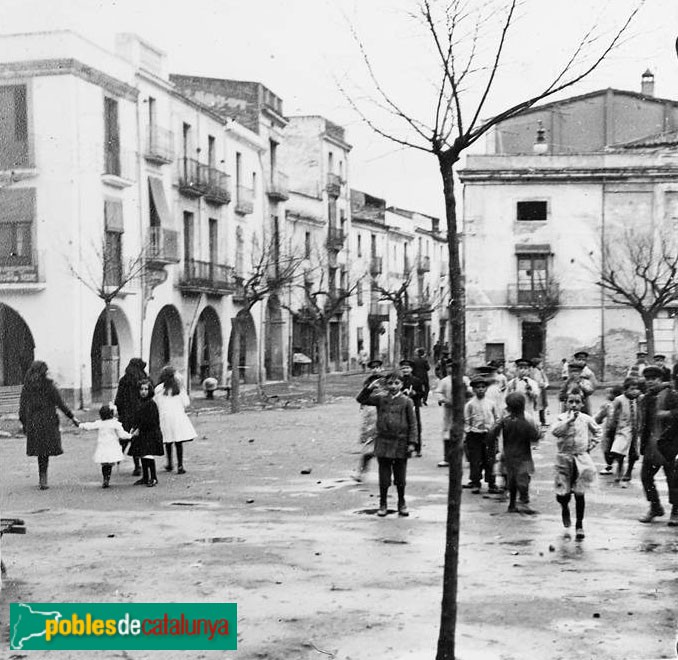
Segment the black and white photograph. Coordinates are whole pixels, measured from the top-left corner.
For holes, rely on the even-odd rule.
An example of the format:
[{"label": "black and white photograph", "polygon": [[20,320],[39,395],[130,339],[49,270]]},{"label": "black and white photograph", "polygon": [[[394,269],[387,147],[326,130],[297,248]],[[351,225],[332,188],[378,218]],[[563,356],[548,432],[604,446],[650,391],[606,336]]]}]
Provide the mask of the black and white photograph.
[{"label": "black and white photograph", "polygon": [[678,1],[668,0],[0,0],[0,656],[4,659],[465,660],[651,660],[678,658]]}]

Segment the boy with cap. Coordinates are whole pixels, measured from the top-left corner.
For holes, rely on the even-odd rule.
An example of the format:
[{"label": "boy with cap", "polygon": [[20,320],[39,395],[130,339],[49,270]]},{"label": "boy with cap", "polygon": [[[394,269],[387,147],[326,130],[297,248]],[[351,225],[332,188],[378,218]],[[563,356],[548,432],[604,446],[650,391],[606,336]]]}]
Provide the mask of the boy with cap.
[{"label": "boy with cap", "polygon": [[573,389],[577,389],[582,394],[582,410],[586,415],[590,415],[590,404],[589,399],[594,390],[594,388],[589,378],[584,376],[584,370],[585,364],[580,361],[572,361],[569,365],[569,376],[561,388],[559,398],[561,402],[561,411],[564,412],[568,410],[567,403],[568,395]]},{"label": "boy with cap", "polygon": [[593,371],[588,367],[587,362],[589,357],[589,353],[585,350],[581,350],[574,353],[574,361],[582,363],[582,377],[588,379],[594,390],[597,385],[597,380],[595,375]]},{"label": "boy with cap", "polygon": [[486,397],[487,383],[483,376],[476,375],[471,380],[471,387],[475,395],[465,404],[464,415],[465,447],[470,469],[470,481],[463,488],[471,488],[474,495],[480,493],[483,474],[490,493],[498,493],[502,492],[497,488],[493,468],[496,455],[495,439],[489,433],[501,416],[494,402]]},{"label": "boy with cap", "polygon": [[654,366],[658,367],[662,372],[662,382],[671,382],[672,378],[671,372],[665,364],[666,356],[662,354],[654,354],[653,360]]},{"label": "boy with cap", "polygon": [[529,375],[531,370],[532,364],[531,360],[524,358],[515,359],[516,371],[516,376],[508,382],[506,393],[518,392],[524,395],[526,401],[525,410],[525,418],[538,428],[538,417],[537,412],[540,399],[540,389],[538,383]]},{"label": "boy with cap", "polygon": [[655,483],[655,476],[660,469],[664,469],[669,492],[669,501],[672,506],[669,526],[678,526],[678,471],[676,467],[676,458],[678,454],[678,394],[671,388],[670,384],[662,381],[663,371],[658,367],[649,364],[644,371],[647,390],[641,401],[641,415],[640,452],[643,457],[641,472],[641,480],[650,507],[646,515],[640,518],[640,522],[649,523],[656,517],[664,515]]},{"label": "boy with cap", "polygon": [[413,375],[414,362],[408,359],[404,359],[399,362],[402,381],[402,387],[403,393],[409,397],[413,401],[417,423],[417,442],[415,450],[417,457],[421,457],[422,453],[421,432],[422,434],[420,409],[422,401],[425,395],[424,386],[421,380]]},{"label": "boy with cap", "polygon": [[638,378],[642,377],[644,369],[647,365],[647,358],[648,354],[644,351],[638,351],[636,354],[636,362],[629,368],[627,372],[626,377],[634,378]]},{"label": "boy with cap", "polygon": [[413,401],[402,393],[402,381],[399,372],[393,372],[386,375],[383,380],[386,392],[375,391],[380,381],[375,381],[364,387],[358,395],[356,400],[361,404],[377,407],[377,428],[374,454],[377,458],[379,466],[379,478],[380,500],[377,516],[382,517],[388,515],[387,500],[388,490],[391,484],[391,475],[398,491],[398,513],[401,517],[409,515],[405,500],[406,471],[408,457],[417,440],[417,426]]}]

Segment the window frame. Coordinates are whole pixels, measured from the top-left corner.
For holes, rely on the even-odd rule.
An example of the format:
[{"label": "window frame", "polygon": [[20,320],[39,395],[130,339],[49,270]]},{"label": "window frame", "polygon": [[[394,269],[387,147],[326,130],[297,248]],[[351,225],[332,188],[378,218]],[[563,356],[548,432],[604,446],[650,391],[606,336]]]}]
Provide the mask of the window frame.
[{"label": "window frame", "polygon": [[[547,222],[549,218],[550,208],[549,200],[545,199],[524,199],[516,201],[515,214],[515,218],[516,222]],[[524,210],[525,205],[535,205],[537,204],[544,204],[544,212],[543,217],[521,217],[521,205]],[[524,215],[532,215],[534,214],[527,213]]]}]

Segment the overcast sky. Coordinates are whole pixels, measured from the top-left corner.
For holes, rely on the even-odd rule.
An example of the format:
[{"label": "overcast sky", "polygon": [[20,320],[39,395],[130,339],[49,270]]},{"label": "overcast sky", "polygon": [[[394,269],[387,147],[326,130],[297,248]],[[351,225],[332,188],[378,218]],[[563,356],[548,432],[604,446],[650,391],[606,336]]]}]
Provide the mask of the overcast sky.
[{"label": "overcast sky", "polygon": [[[371,87],[349,26],[353,26],[365,44],[379,78],[390,95],[409,112],[426,121],[432,116],[436,68],[431,39],[407,12],[416,10],[416,0],[107,0],[0,0],[0,34],[71,28],[112,49],[114,33],[120,31],[133,31],[167,52],[171,72],[261,81],[282,98],[285,114],[320,114],[345,126],[354,149],[351,155],[351,186],[386,198],[388,203],[437,215],[444,214],[437,164],[432,156],[405,149],[376,135],[362,123],[338,89],[336,80],[341,80],[361,106],[371,113],[374,109],[369,100],[378,96]],[[520,10],[494,96],[487,100],[484,116],[541,89],[547,77],[562,63],[592,21],[599,24],[603,40],[617,27],[637,0],[527,0]],[[626,40],[602,68],[567,94],[572,95],[607,87],[639,91],[641,74],[649,67],[656,76],[656,96],[678,99],[678,64],[674,44],[678,31],[678,0],[647,0]],[[491,21],[496,12],[489,19],[487,37],[479,43],[479,61],[490,56],[495,41]],[[409,137],[402,126],[388,125],[402,137]],[[469,93],[479,90],[480,72]]]}]

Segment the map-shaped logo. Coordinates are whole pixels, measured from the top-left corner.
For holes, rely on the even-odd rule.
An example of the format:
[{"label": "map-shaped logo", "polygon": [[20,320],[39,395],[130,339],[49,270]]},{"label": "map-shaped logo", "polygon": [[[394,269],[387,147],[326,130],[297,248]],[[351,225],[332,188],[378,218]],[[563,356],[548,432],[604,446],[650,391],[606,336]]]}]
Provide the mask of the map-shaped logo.
[{"label": "map-shaped logo", "polygon": [[21,603],[12,604],[13,608],[12,624],[10,632],[10,646],[11,650],[20,650],[24,649],[24,644],[30,640],[37,638],[44,638],[46,633],[46,621],[49,619],[57,621],[63,617],[60,611],[45,611],[36,609],[29,604]]}]

